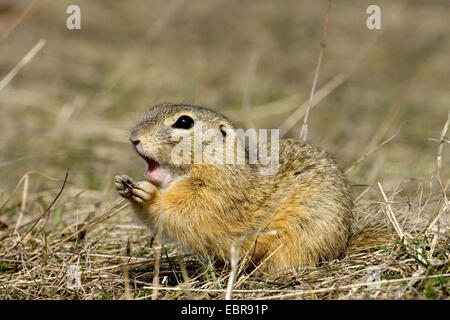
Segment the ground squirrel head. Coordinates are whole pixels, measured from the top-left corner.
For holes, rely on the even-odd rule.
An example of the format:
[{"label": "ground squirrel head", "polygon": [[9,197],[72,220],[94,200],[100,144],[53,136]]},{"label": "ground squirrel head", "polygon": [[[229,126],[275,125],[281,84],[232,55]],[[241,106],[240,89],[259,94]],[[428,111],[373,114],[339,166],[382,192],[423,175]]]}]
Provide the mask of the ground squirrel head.
[{"label": "ground squirrel head", "polygon": [[[226,117],[208,108],[182,104],[170,104],[166,103],[157,105],[151,108],[140,123],[133,128],[128,137],[135,150],[146,162],[148,166],[145,175],[147,180],[158,185],[165,186],[178,177],[187,174],[191,165],[198,162],[195,151],[201,144],[205,148],[205,141],[194,138],[194,132],[204,134],[212,131],[217,134],[206,143],[212,150],[215,144],[224,144],[228,136],[233,136],[234,126]],[[180,149],[180,139],[189,141],[189,150]],[[205,153],[202,153],[203,157],[200,162],[205,161]]]}]

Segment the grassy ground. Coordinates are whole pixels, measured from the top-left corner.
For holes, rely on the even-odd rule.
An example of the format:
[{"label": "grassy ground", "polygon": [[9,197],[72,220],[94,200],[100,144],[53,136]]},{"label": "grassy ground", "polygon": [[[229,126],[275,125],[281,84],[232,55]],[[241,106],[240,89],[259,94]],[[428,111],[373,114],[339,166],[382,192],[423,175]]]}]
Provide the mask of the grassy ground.
[{"label": "grassy ground", "polygon": [[[0,82],[42,38],[43,47],[0,91],[0,299],[97,299],[144,298],[175,299],[221,299],[225,297],[230,268],[214,269],[211,264],[179,250],[172,244],[160,244],[141,226],[135,222],[129,208],[120,204],[112,186],[113,175],[125,173],[135,178],[143,177],[144,165],[132,151],[126,138],[127,132],[151,105],[160,102],[181,102],[206,105],[227,115],[242,127],[285,128],[285,136],[298,136],[301,120],[288,127],[285,122],[308,99],[322,35],[327,1],[272,1],[203,0],[195,1],[76,1],[82,12],[82,30],[66,29],[66,8],[72,1],[45,1],[5,0],[0,3]],[[232,298],[347,299],[367,298],[384,299],[448,299],[450,295],[448,185],[450,173],[449,149],[441,135],[449,112],[450,92],[448,88],[450,41],[448,15],[450,8],[448,1],[378,1],[382,11],[382,30],[368,30],[365,25],[367,1],[333,1],[326,45],[315,96],[326,95],[310,113],[308,139],[336,155],[344,168],[352,168],[347,175],[354,186],[357,221],[376,220],[392,230],[393,240],[380,247],[350,253],[343,259],[312,268],[300,268],[282,276],[274,275],[265,280],[238,274]],[[391,222],[389,207],[408,239],[406,244],[399,241]],[[81,268],[81,287],[71,288],[67,283],[75,267]],[[394,134],[393,139],[358,162],[360,158]],[[159,266],[157,291],[154,273],[155,265]],[[378,182],[382,185],[389,204],[383,198]],[[438,153],[442,159],[437,171]]]}]

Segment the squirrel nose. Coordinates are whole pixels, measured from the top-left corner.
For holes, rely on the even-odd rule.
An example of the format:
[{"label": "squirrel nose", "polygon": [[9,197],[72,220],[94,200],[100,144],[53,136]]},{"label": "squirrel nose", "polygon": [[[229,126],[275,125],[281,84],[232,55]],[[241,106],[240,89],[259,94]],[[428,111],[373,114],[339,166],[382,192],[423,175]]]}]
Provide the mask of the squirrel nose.
[{"label": "squirrel nose", "polygon": [[140,142],[140,140],[136,139],[137,140],[131,139],[130,140],[134,146],[137,146]]}]

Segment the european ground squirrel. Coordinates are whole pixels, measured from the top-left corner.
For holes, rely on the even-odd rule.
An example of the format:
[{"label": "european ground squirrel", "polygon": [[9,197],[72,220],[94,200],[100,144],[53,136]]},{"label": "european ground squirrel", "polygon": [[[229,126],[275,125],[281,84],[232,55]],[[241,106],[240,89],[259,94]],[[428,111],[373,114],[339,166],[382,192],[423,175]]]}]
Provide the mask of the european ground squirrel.
[{"label": "european ground squirrel", "polygon": [[[120,195],[129,200],[138,218],[155,232],[161,232],[163,238],[175,242],[201,256],[209,256],[221,261],[229,261],[232,247],[239,244],[241,261],[246,261],[250,268],[260,265],[259,270],[270,273],[310,265],[340,257],[345,253],[351,234],[353,200],[350,187],[342,171],[333,158],[315,146],[293,139],[277,140],[277,168],[269,174],[260,172],[268,165],[249,162],[252,150],[245,146],[243,153],[245,160],[239,162],[238,152],[234,151],[231,163],[214,163],[214,152],[204,156],[199,162],[192,153],[186,151],[173,155],[181,137],[187,138],[190,147],[195,149],[216,147],[216,155],[221,156],[219,147],[231,141],[234,146],[241,142],[232,123],[224,116],[207,108],[190,105],[160,104],[151,108],[142,121],[131,130],[129,137],[135,151],[147,162],[146,180],[137,182],[125,175],[115,177],[115,185]],[[210,128],[221,135],[210,140],[198,139],[194,136],[195,128],[201,122],[200,133],[205,134]],[[269,150],[275,149],[273,142],[267,144]],[[229,149],[223,148],[223,160]],[[182,156],[188,157],[190,161],[180,161]]]}]

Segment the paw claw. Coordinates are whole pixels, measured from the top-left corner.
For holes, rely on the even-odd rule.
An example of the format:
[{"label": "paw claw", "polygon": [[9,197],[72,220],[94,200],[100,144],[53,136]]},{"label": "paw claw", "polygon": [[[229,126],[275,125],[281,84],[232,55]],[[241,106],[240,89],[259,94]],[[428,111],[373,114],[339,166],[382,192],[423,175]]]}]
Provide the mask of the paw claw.
[{"label": "paw claw", "polygon": [[131,200],[137,203],[141,204],[150,200],[153,194],[156,189],[157,188],[147,181],[134,182],[131,178],[126,175],[120,176],[115,176],[114,181],[114,185],[120,196],[127,199]]}]

